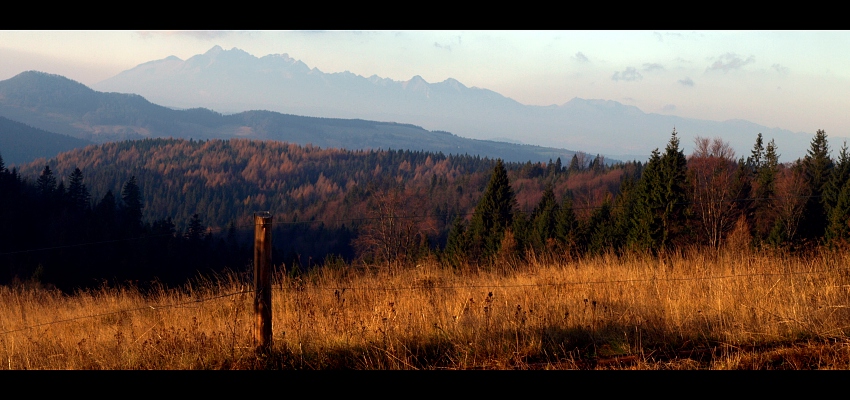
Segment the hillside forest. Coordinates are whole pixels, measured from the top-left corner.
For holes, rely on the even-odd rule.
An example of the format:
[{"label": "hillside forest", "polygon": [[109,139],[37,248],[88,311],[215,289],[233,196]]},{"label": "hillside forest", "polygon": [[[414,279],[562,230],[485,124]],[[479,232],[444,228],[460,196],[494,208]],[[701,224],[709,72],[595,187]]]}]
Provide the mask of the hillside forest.
[{"label": "hillside forest", "polygon": [[791,163],[779,163],[779,148],[758,134],[750,154],[738,155],[721,139],[697,138],[693,154],[684,155],[674,129],[666,146],[653,152],[649,161],[608,163],[601,157],[578,153],[570,160],[517,163],[465,155],[409,151],[342,150],[247,139],[214,140],[152,139],[106,143],[66,152],[52,158],[10,168],[0,161],[0,284],[30,279],[66,290],[130,281],[143,287],[149,283],[179,284],[194,276],[227,270],[246,271],[250,268],[254,211],[270,211],[274,217],[273,258],[276,267],[294,274],[333,263],[393,267],[431,258],[456,268],[485,268],[497,261],[521,262],[532,258],[566,260],[607,253],[643,252],[666,254],[695,246],[715,250],[723,246],[778,247],[800,252],[820,246],[844,246],[850,236],[850,160],[846,143],[833,159],[825,131],[816,132],[805,157]]}]

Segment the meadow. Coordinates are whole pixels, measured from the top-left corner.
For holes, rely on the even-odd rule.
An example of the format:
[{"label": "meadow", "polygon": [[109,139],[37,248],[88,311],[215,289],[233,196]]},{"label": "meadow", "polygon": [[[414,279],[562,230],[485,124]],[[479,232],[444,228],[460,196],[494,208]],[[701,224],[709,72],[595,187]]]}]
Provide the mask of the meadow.
[{"label": "meadow", "polygon": [[431,258],[414,265],[365,265],[337,263],[296,275],[279,264],[273,278],[273,343],[268,352],[257,352],[253,338],[254,316],[250,274],[242,272],[199,278],[175,290],[159,286],[143,290],[131,285],[111,286],[65,294],[31,281],[0,287],[0,369],[391,369],[850,369],[850,254],[824,249],[805,254],[727,248],[719,251],[695,250],[657,256],[642,254],[608,255],[569,260],[563,258],[519,260],[505,257],[488,266],[449,267]]}]

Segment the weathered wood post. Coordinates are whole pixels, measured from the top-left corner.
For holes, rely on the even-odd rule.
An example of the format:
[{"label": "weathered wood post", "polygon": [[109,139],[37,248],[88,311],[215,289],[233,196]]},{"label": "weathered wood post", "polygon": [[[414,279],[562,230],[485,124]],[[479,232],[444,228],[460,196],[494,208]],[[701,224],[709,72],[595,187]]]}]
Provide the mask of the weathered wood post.
[{"label": "weathered wood post", "polygon": [[270,212],[254,212],[255,232],[254,263],[254,288],[255,294],[254,309],[256,324],[254,337],[258,352],[266,352],[271,345],[272,337],[271,279],[271,240],[272,218]]}]

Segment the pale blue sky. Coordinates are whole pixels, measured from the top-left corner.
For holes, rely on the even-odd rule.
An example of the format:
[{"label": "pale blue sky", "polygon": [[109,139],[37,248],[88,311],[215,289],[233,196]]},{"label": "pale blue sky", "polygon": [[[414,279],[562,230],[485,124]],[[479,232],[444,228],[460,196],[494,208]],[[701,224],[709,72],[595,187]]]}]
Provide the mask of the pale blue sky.
[{"label": "pale blue sky", "polygon": [[850,98],[850,32],[842,31],[645,31],[296,31],[183,32],[163,31],[0,31],[0,81],[28,69],[64,75],[89,86],[139,64],[173,55],[184,60],[218,45],[226,49],[237,47],[257,57],[284,53],[326,73],[348,71],[368,77],[372,75],[404,81],[418,74],[431,83],[453,78],[466,85],[490,89],[528,105],[563,104],[574,97],[615,100],[649,112],[712,120],[744,119],[768,126],[812,133],[824,128],[829,136],[850,136]]}]

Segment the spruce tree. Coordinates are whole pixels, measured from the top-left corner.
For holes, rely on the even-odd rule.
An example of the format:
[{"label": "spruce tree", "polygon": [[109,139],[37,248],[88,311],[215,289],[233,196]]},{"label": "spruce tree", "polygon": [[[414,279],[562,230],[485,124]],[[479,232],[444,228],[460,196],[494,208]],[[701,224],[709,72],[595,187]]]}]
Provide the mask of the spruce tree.
[{"label": "spruce tree", "polygon": [[825,185],[822,193],[824,210],[827,217],[831,215],[833,208],[837,205],[839,197],[845,184],[850,178],[850,155],[848,152],[847,142],[845,140],[839,153],[838,161]]},{"label": "spruce tree", "polygon": [[556,201],[552,185],[547,184],[542,197],[532,214],[531,219],[531,237],[532,245],[538,252],[545,250],[547,241],[556,237],[556,220],[559,209],[559,207]]},{"label": "spruce tree", "polygon": [[578,239],[577,235],[578,223],[573,207],[571,194],[567,193],[556,215],[555,228],[555,236],[565,249],[573,251],[579,251],[578,247]]},{"label": "spruce tree", "polygon": [[804,238],[814,240],[822,237],[825,231],[827,218],[822,197],[824,188],[830,177],[831,172],[834,166],[833,162],[829,155],[829,148],[825,131],[818,130],[804,159],[802,165],[805,179],[811,194],[806,203],[804,216],[799,229],[800,233]]},{"label": "spruce tree", "polygon": [[137,184],[135,176],[133,176],[124,184],[122,191],[122,198],[124,206],[122,210],[129,233],[134,234],[138,233],[142,226],[142,210],[143,206],[141,190]]},{"label": "spruce tree", "polygon": [[53,195],[56,189],[56,180],[50,168],[46,165],[42,171],[41,175],[37,179],[36,184],[36,188],[38,193],[42,200],[47,201],[52,200]]},{"label": "spruce tree", "polygon": [[452,265],[456,267],[466,260],[467,254],[470,249],[467,233],[467,228],[465,220],[462,216],[457,216],[454,221],[448,235],[446,246],[443,253],[445,259]]},{"label": "spruce tree", "polygon": [[835,205],[831,210],[825,235],[825,240],[832,245],[841,244],[847,244],[850,239],[850,181],[846,181],[838,197]]},{"label": "spruce tree", "polygon": [[69,185],[67,193],[68,201],[73,210],[80,212],[84,211],[89,208],[90,195],[86,187],[82,182],[83,178],[82,172],[79,168],[75,168],[69,178]]},{"label": "spruce tree", "polygon": [[663,155],[655,150],[645,168],[636,188],[636,200],[632,222],[628,235],[628,242],[632,247],[657,251],[670,247],[674,240],[684,235],[687,229],[688,205],[688,194],[687,161],[683,152],[679,147],[679,141],[675,128]]},{"label": "spruce tree", "polygon": [[476,207],[468,231],[470,242],[471,255],[474,259],[485,261],[491,258],[499,249],[505,230],[512,225],[514,210],[516,203],[515,196],[510,184],[503,162],[499,158],[483,195]]}]

